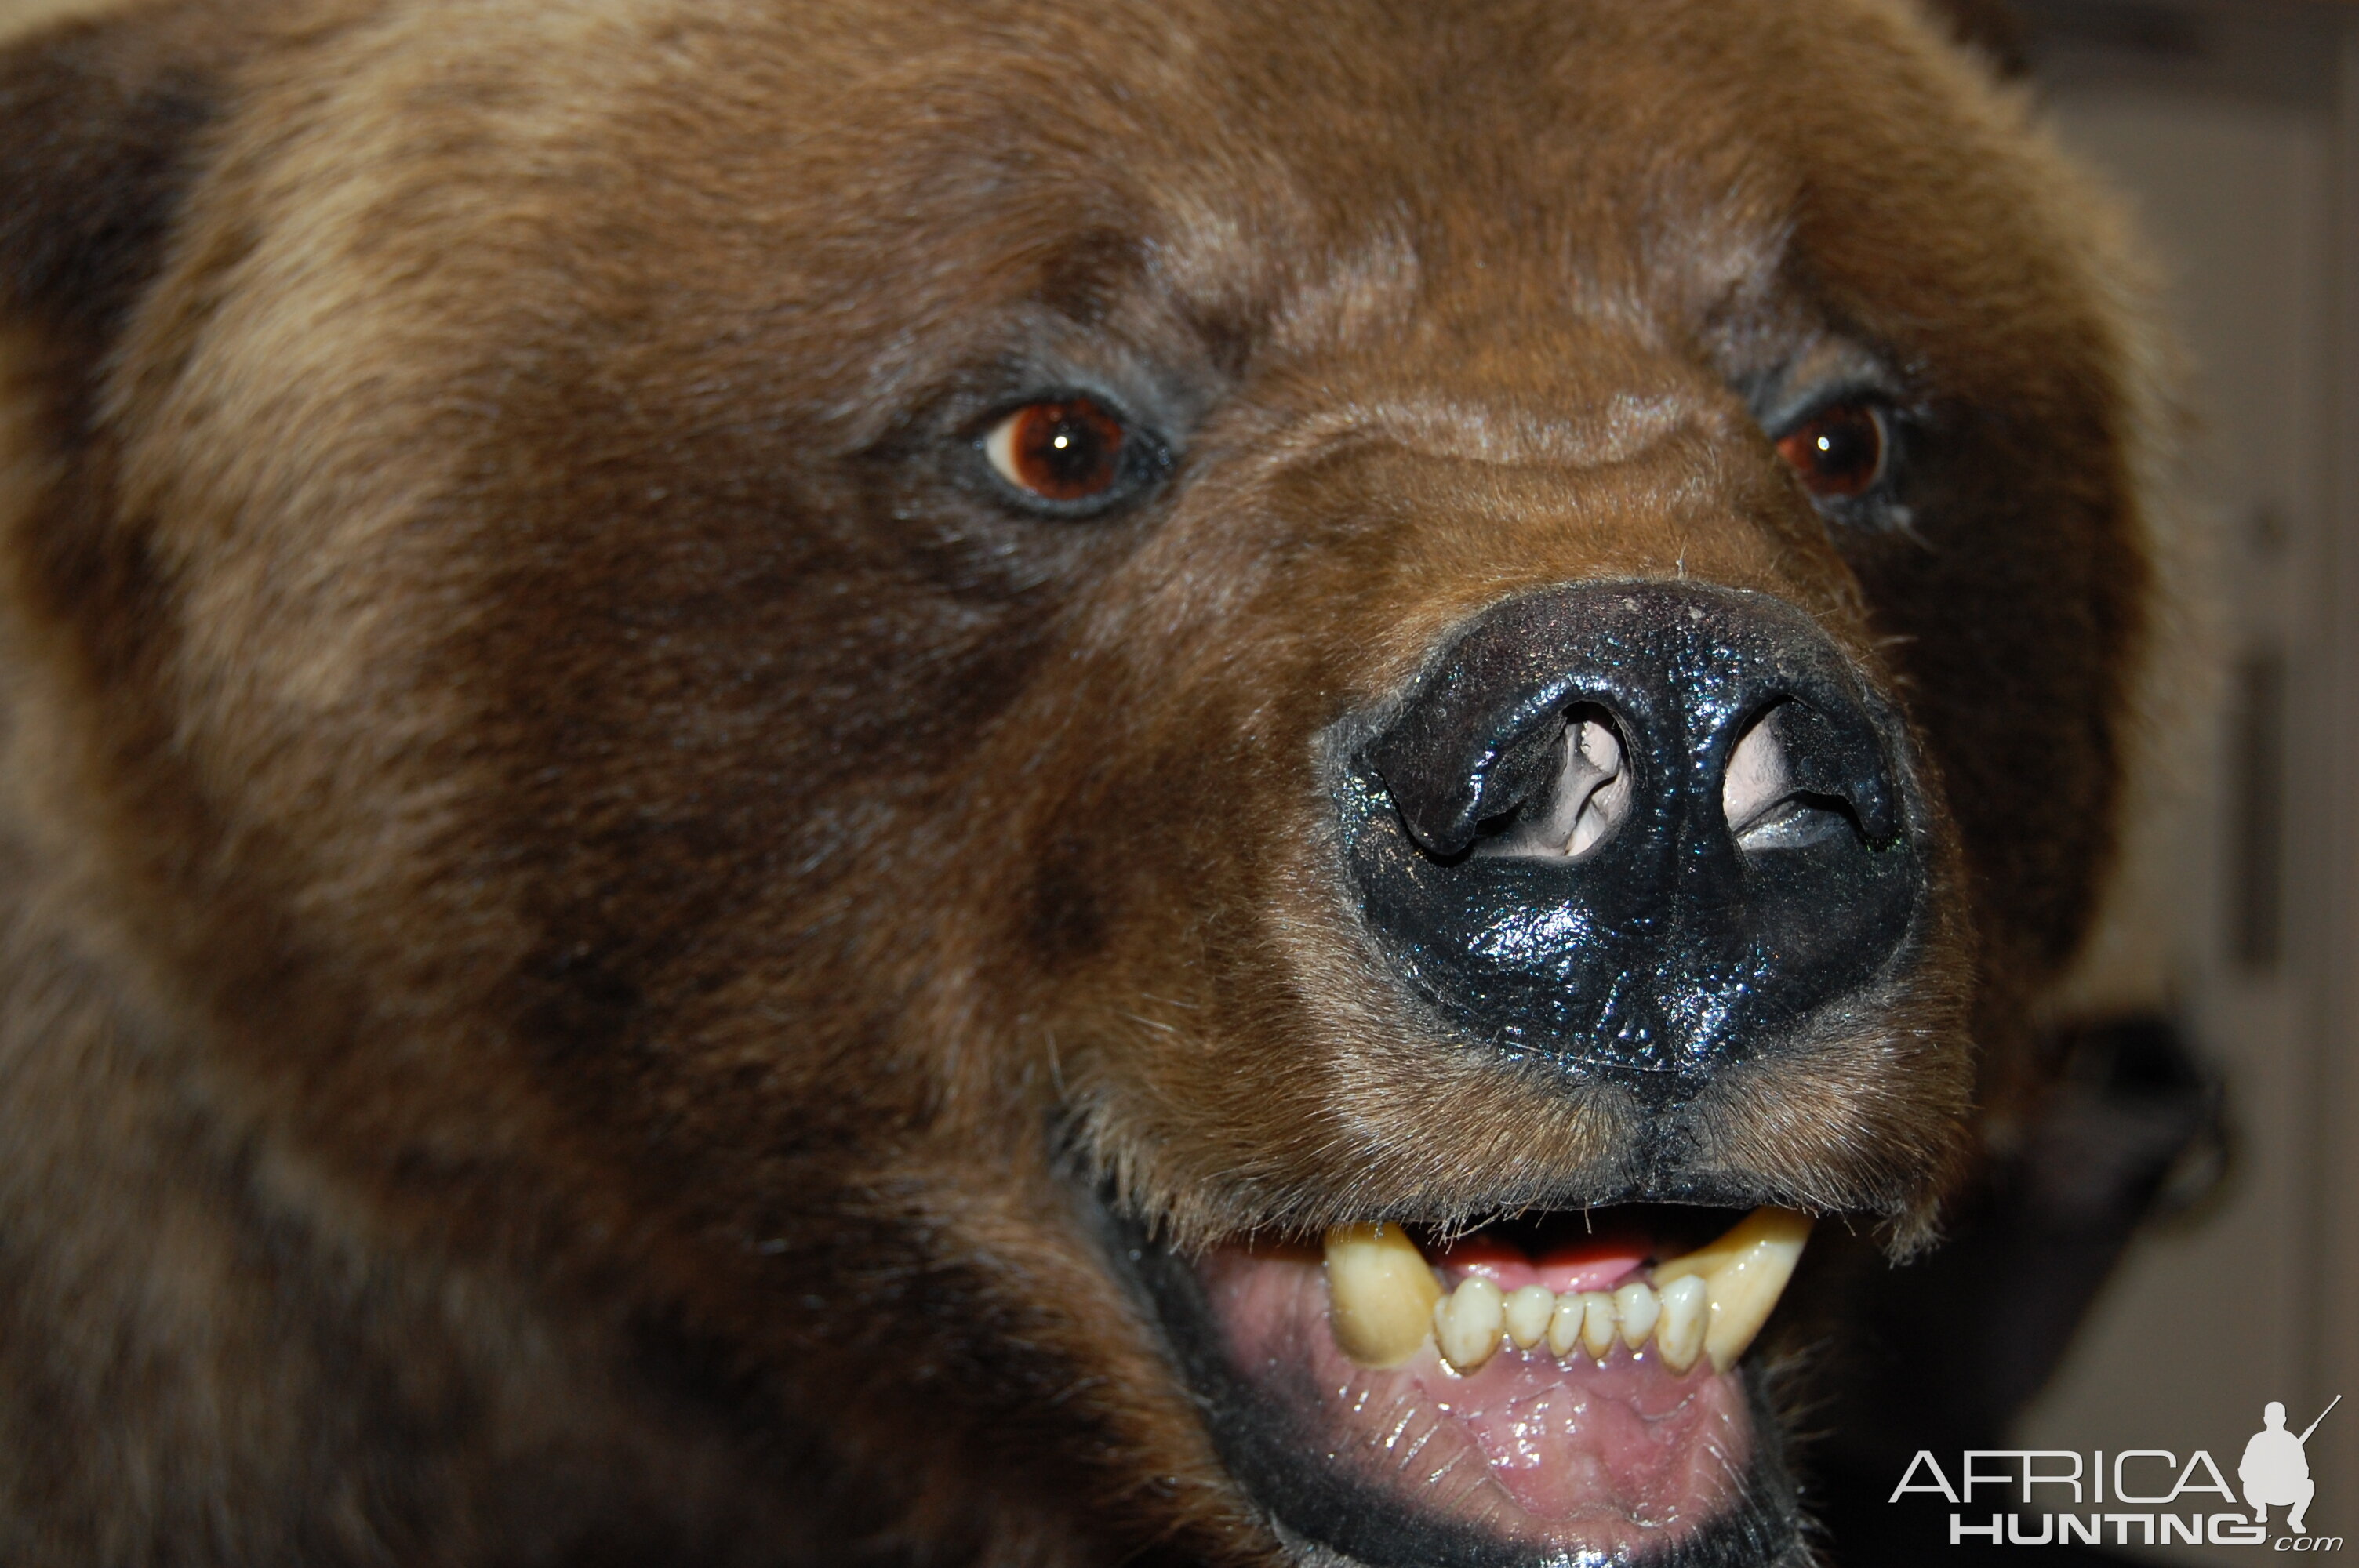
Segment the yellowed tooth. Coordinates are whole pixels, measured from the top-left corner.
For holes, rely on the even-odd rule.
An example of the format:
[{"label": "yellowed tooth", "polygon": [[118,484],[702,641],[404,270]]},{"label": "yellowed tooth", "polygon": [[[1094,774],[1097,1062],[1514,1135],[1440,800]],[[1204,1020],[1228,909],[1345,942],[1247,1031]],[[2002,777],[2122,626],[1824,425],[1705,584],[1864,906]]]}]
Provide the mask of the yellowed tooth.
[{"label": "yellowed tooth", "polygon": [[1535,1283],[1519,1288],[1506,1296],[1504,1308],[1506,1332],[1518,1347],[1528,1350],[1538,1344],[1547,1334],[1556,1302],[1555,1293]]},{"label": "yellowed tooth", "polygon": [[1672,1370],[1683,1373],[1692,1367],[1703,1348],[1708,1323],[1708,1292],[1704,1280],[1690,1274],[1668,1283],[1658,1292],[1662,1311],[1656,1333],[1656,1342],[1662,1359]]},{"label": "yellowed tooth", "polygon": [[1592,1357],[1602,1362],[1611,1351],[1616,1336],[1618,1323],[1613,1296],[1602,1292],[1587,1292],[1580,1297],[1583,1304],[1582,1342]]},{"label": "yellowed tooth", "polygon": [[1585,1322],[1585,1304],[1581,1294],[1569,1292],[1557,1298],[1554,1311],[1550,1318],[1548,1339],[1550,1350],[1560,1360],[1568,1357],[1580,1339]]},{"label": "yellowed tooth", "polygon": [[1330,1325],[1339,1347],[1355,1363],[1373,1368],[1397,1367],[1424,1345],[1441,1290],[1420,1251],[1396,1224],[1333,1226],[1325,1235],[1326,1271],[1331,1300]]},{"label": "yellowed tooth", "polygon": [[1469,1374],[1483,1366],[1498,1349],[1504,1327],[1504,1294],[1495,1282],[1477,1275],[1464,1279],[1451,1295],[1437,1303],[1432,1316],[1441,1354],[1459,1371]]},{"label": "yellowed tooth", "polygon": [[1725,1372],[1752,1343],[1788,1284],[1812,1226],[1810,1216],[1766,1206],[1757,1208],[1717,1239],[1694,1252],[1659,1266],[1654,1271],[1657,1286],[1689,1277],[1703,1280],[1709,1301],[1708,1325],[1703,1342],[1716,1370]]},{"label": "yellowed tooth", "polygon": [[1644,1281],[1633,1281],[1619,1287],[1613,1295],[1624,1343],[1634,1352],[1641,1348],[1654,1330],[1660,1314],[1660,1303],[1654,1290]]}]

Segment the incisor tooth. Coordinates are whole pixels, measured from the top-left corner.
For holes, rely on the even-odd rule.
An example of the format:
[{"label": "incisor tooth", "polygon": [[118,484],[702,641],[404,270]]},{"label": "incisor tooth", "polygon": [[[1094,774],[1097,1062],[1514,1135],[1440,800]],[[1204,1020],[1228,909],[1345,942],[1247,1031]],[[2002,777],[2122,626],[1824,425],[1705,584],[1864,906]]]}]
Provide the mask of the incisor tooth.
[{"label": "incisor tooth", "polygon": [[1613,1296],[1602,1292],[1587,1292],[1580,1297],[1583,1306],[1582,1341],[1592,1357],[1602,1362],[1611,1351],[1615,1338],[1618,1324]]},{"label": "incisor tooth", "polygon": [[1441,1289],[1419,1250],[1396,1224],[1337,1226],[1327,1230],[1325,1240],[1326,1270],[1331,1299],[1331,1327],[1339,1346],[1354,1363],[1374,1368],[1389,1368],[1408,1360],[1425,1342]]},{"label": "incisor tooth", "polygon": [[1656,1268],[1657,1285],[1686,1278],[1701,1278],[1708,1294],[1709,1322],[1703,1343],[1716,1370],[1725,1372],[1752,1343],[1788,1284],[1810,1230],[1810,1217],[1795,1212],[1765,1206],[1755,1210],[1719,1238],[1693,1253]]},{"label": "incisor tooth", "polygon": [[1495,1282],[1480,1276],[1470,1276],[1462,1281],[1454,1293],[1435,1304],[1433,1320],[1441,1353],[1460,1372],[1472,1373],[1486,1362],[1498,1348],[1504,1326],[1504,1295]]},{"label": "incisor tooth", "polygon": [[1522,1349],[1530,1349],[1543,1338],[1548,1330],[1556,1302],[1555,1293],[1542,1286],[1530,1284],[1519,1288],[1506,1296],[1504,1309],[1505,1324],[1508,1336]]},{"label": "incisor tooth", "polygon": [[1642,1347],[1653,1331],[1660,1314],[1660,1303],[1655,1291],[1644,1281],[1634,1281],[1623,1285],[1613,1293],[1625,1344],[1634,1352]]},{"label": "incisor tooth", "polygon": [[1582,1295],[1568,1293],[1558,1298],[1549,1328],[1549,1344],[1552,1354],[1560,1359],[1566,1358],[1580,1341],[1585,1320],[1585,1310]]},{"label": "incisor tooth", "polygon": [[1660,1356],[1672,1370],[1683,1373],[1691,1368],[1703,1347],[1708,1318],[1708,1292],[1701,1278],[1691,1275],[1671,1281],[1658,1292],[1662,1310],[1655,1336]]}]

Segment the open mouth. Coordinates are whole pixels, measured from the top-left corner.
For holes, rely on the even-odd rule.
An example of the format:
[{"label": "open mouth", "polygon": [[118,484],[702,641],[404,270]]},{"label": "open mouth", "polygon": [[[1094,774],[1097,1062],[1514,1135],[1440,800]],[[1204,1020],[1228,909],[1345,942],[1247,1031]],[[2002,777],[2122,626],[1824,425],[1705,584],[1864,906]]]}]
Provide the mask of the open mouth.
[{"label": "open mouth", "polygon": [[1133,1247],[1230,1466],[1307,1563],[1503,1568],[1506,1565],[1774,1562],[1792,1546],[1791,1496],[1741,1359],[1781,1295],[1810,1231],[1806,1216],[1761,1207],[1726,1227],[1727,1212],[1663,1206],[1632,1206],[1501,1222],[1451,1237],[1393,1224],[1335,1227],[1323,1243],[1227,1244],[1192,1261]]}]

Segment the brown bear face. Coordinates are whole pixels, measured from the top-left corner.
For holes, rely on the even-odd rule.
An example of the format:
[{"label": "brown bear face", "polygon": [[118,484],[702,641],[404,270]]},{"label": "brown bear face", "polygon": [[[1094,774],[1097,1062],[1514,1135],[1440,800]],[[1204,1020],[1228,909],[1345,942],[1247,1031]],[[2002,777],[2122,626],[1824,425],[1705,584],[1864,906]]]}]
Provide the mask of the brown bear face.
[{"label": "brown bear face", "polygon": [[381,1269],[510,1281],[553,1320],[614,1322],[613,1356],[691,1347],[660,1398],[734,1433],[746,1485],[803,1497],[810,1530],[943,1557],[1495,1563],[1798,1559],[1795,1500],[1747,1341],[1810,1214],[1843,1214],[1914,1247],[1970,1145],[1966,1111],[2084,923],[2114,795],[2116,714],[2146,585],[2131,476],[2145,413],[2118,274],[2073,185],[1966,59],[1901,7],[1862,1],[805,6],[299,5],[230,17],[186,9],[24,53],[6,83],[49,129],[5,146],[37,217],[2,231],[40,471],[6,546],[27,677],[13,766],[138,993],[176,1021],[210,1118],[290,1161],[304,1222],[351,1235]]}]

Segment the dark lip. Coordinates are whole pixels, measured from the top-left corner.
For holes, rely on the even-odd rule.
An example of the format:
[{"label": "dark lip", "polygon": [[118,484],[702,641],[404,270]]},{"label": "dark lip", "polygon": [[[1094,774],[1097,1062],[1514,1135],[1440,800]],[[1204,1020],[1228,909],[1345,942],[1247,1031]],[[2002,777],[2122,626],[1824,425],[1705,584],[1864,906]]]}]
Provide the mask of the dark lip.
[{"label": "dark lip", "polygon": [[1747,1409],[1756,1436],[1753,1460],[1738,1503],[1686,1539],[1645,1556],[1538,1552],[1404,1509],[1395,1499],[1320,1467],[1282,1411],[1271,1408],[1231,1367],[1194,1266],[1099,1192],[1088,1199],[1110,1267],[1146,1305],[1227,1470],[1302,1568],[1753,1568],[1804,1562],[1799,1498],[1760,1367],[1748,1364],[1743,1370]]}]

